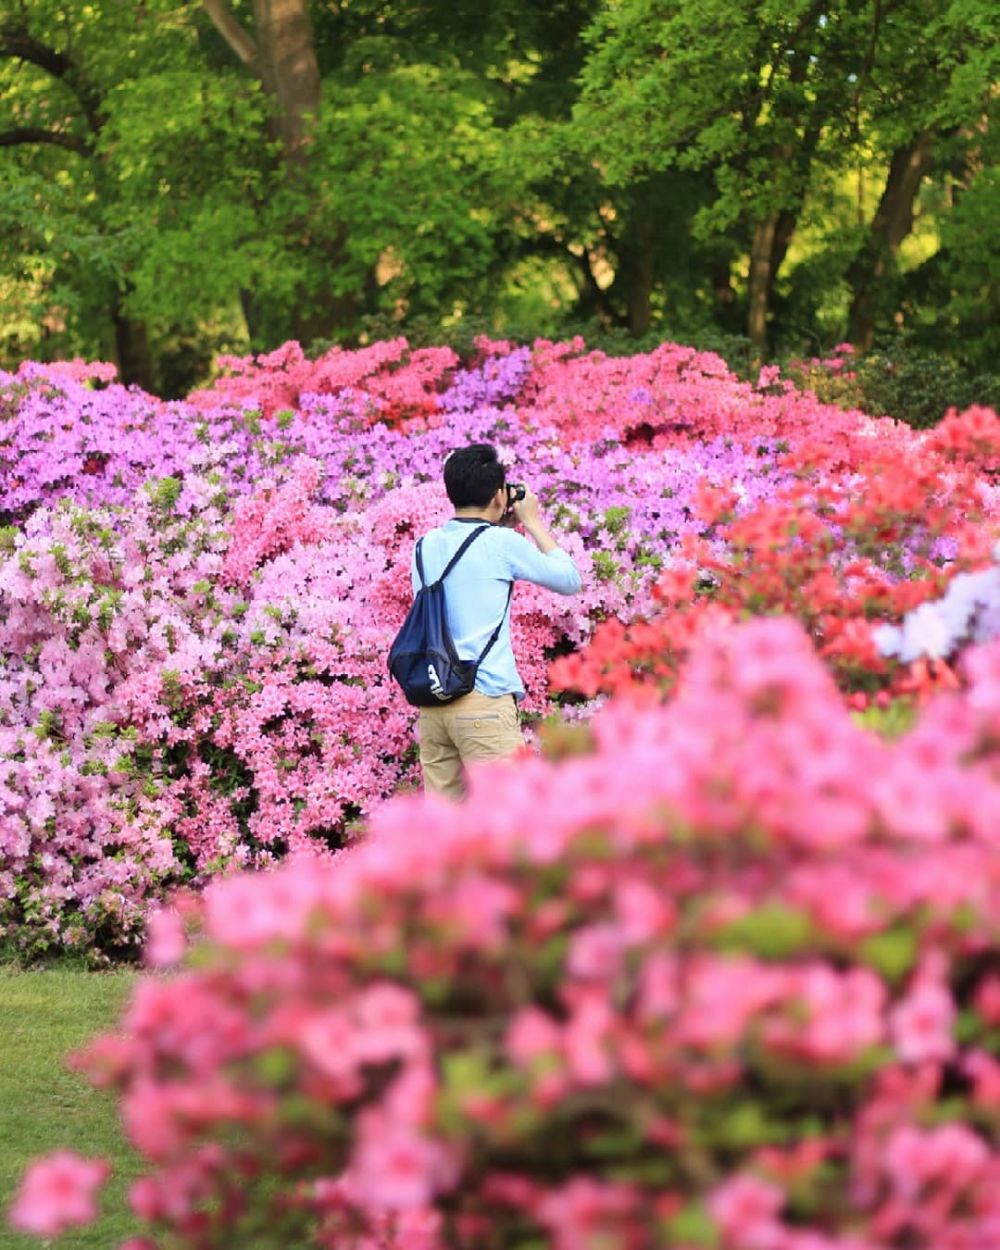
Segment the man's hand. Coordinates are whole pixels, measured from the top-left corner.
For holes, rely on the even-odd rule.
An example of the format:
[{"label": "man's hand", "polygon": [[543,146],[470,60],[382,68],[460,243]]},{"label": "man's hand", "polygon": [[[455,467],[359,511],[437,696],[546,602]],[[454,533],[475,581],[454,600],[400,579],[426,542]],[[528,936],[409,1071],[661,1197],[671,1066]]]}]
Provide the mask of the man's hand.
[{"label": "man's hand", "polygon": [[525,497],[512,505],[512,511],[518,522],[524,524],[526,528],[530,528],[532,524],[540,524],[541,520],[537,497],[529,486],[525,485]]},{"label": "man's hand", "polygon": [[525,485],[525,498],[513,504],[512,511],[517,520],[522,523],[540,551],[545,554],[557,547],[557,543],[545,526],[541,519],[537,497],[528,485]]}]

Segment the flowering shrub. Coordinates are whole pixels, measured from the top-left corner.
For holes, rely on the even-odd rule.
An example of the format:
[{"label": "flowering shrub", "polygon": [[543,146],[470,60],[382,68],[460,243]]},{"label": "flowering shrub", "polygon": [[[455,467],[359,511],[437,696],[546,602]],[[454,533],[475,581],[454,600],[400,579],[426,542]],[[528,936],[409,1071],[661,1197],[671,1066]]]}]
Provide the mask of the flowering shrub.
[{"label": "flowering shrub", "polygon": [[214,386],[174,404],[116,385],[109,365],[28,365],[0,379],[0,639],[0,929],[27,950],[56,944],[117,950],[137,942],[148,906],[180,883],[201,884],[215,873],[339,847],[383,799],[416,779],[411,712],[387,681],[385,653],[409,602],[409,561],[414,537],[446,516],[440,464],[457,442],[494,441],[514,476],[537,486],[546,514],[583,573],[584,593],[566,601],[525,586],[514,597],[512,630],[531,715],[553,711],[550,662],[557,687],[586,697],[644,685],[659,698],[694,640],[721,620],[782,612],[797,616],[853,699],[954,680],[955,651],[932,674],[877,646],[878,626],[899,627],[907,612],[941,599],[956,576],[979,576],[997,532],[1000,420],[985,408],[951,414],[930,436],[823,404],[766,369],[752,386],[733,377],[717,357],[667,343],[650,354],[610,359],[575,342],[518,347],[482,339],[464,363],[442,348],[411,352],[403,339],[308,361],[295,343],[259,359],[228,360]]},{"label": "flowering shrub", "polygon": [[111,1172],[107,1164],[86,1159],[71,1151],[59,1151],[29,1168],[19,1195],[10,1212],[10,1224],[21,1231],[49,1238],[56,1237],[71,1227],[88,1224],[98,1217],[95,1194]]},{"label": "flowering shrub", "polygon": [[[930,701],[913,732],[890,744],[857,727],[801,628],[784,619],[721,627],[694,647],[672,703],[641,707],[615,699],[583,730],[555,734],[556,761],[538,758],[478,771],[464,807],[416,796],[394,799],[373,816],[370,840],[330,865],[303,862],[219,882],[157,917],[149,952],[154,964],[184,966],[140,983],[115,1035],[98,1040],[79,1061],[95,1081],[118,1089],[125,1131],[147,1165],[128,1201],[147,1232],[130,1247],[315,1246],[393,1250],[721,1246],[725,1250],[971,1250],[994,1245],[1000,1232],[1000,1062],[1000,984],[993,959],[1000,899],[995,813],[1000,807],[1000,646],[969,652],[966,690]],[[56,1202],[47,1223],[45,1172],[34,1171],[15,1205],[23,1226],[51,1232],[69,1217]],[[186,959],[184,926],[200,933]]]},{"label": "flowering shrub", "polygon": [[1000,519],[994,494],[983,475],[1000,449],[1000,419],[987,423],[970,413],[946,422],[931,445],[871,450],[866,461],[849,474],[809,471],[815,454],[808,444],[788,452],[780,464],[791,480],[755,506],[738,510],[739,497],[730,487],[718,488],[702,481],[693,504],[707,529],[699,536],[686,535],[674,565],[653,591],[662,609],[650,619],[627,625],[616,619],[599,626],[590,645],[558,661],[552,670],[555,686],[589,695],[625,687],[670,685],[680,660],[706,623],[747,614],[791,613],[805,625],[846,689],[862,692],[889,683],[905,688],[910,675],[886,664],[883,657],[898,654],[907,662],[919,653],[877,645],[891,635],[873,629],[873,622],[899,619],[938,595],[952,578],[978,576],[965,572],[987,561]]},{"label": "flowering shrub", "polygon": [[410,716],[388,681],[384,657],[391,632],[382,617],[371,617],[387,556],[366,538],[359,521],[311,504],[316,468],[305,463],[282,485],[247,498],[223,531],[222,514],[210,495],[192,518],[176,514],[180,485],[170,478],[136,498],[127,530],[115,532],[115,513],[72,509],[36,513],[0,567],[0,759],[0,926],[27,950],[54,945],[119,949],[140,934],[147,904],[176,885],[223,869],[265,863],[291,849],[340,846],[348,825],[397,788],[412,764]]},{"label": "flowering shrub", "polygon": [[[1000,637],[1000,568],[994,567],[955,576],[942,599],[925,602],[907,614],[899,626],[881,625],[874,635],[882,654],[910,662],[925,659],[941,661],[952,657],[970,642],[986,642]],[[995,554],[1000,558],[1000,546]]]},{"label": "flowering shrub", "polygon": [[294,409],[304,394],[336,394],[348,389],[362,389],[370,398],[370,414],[394,420],[436,410],[436,395],[459,359],[450,348],[425,348],[411,351],[403,337],[353,351],[334,348],[314,362],[307,359],[298,343],[288,343],[271,353],[255,357],[220,357],[216,365],[224,371],[210,388],[193,393],[190,401],[200,408],[211,409],[225,403],[250,404],[268,417],[280,409]]}]

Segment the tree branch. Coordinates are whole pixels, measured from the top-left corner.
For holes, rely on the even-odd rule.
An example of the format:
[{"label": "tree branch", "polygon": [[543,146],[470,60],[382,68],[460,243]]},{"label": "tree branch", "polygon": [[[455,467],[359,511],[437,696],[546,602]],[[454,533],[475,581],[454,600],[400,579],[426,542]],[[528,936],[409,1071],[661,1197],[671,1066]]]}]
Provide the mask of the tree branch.
[{"label": "tree branch", "polygon": [[85,157],[93,155],[93,147],[88,141],[73,135],[41,128],[26,127],[0,132],[0,147],[6,147],[25,144],[48,144],[63,147]]},{"label": "tree branch", "polygon": [[34,65],[65,83],[77,97],[90,130],[96,135],[101,129],[100,100],[96,93],[83,81],[74,62],[69,56],[50,47],[33,36],[24,26],[11,19],[0,26],[0,57],[18,59]]},{"label": "tree branch", "polygon": [[874,67],[883,16],[883,0],[874,0],[872,25],[868,48],[858,75],[851,105],[853,134],[856,141],[860,139],[861,125],[861,97],[869,76]]},{"label": "tree branch", "polygon": [[251,72],[258,75],[258,50],[254,41],[232,14],[225,0],[202,0],[202,6],[220,35],[242,63]]}]

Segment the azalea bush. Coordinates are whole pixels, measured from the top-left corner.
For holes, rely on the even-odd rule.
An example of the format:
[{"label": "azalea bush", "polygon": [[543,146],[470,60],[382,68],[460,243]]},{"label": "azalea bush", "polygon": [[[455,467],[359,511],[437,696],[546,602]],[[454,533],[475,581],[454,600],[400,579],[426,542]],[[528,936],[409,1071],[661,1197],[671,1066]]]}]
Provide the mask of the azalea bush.
[{"label": "azalea bush", "polygon": [[737,490],[701,481],[693,504],[705,527],[701,535],[684,535],[668,573],[653,590],[661,608],[649,618],[628,623],[616,618],[599,625],[589,646],[558,661],[552,672],[556,687],[589,695],[624,688],[668,689],[690,644],[710,622],[753,614],[789,613],[804,623],[845,690],[864,706],[868,692],[913,689],[913,672],[890,659],[954,658],[975,633],[958,629],[945,649],[936,640],[927,651],[883,645],[894,622],[910,614],[910,636],[951,583],[978,585],[989,562],[998,531],[998,495],[991,479],[1000,460],[1000,419],[993,411],[974,407],[961,414],[952,412],[925,443],[891,447],[876,440],[865,458],[843,470],[836,447],[801,443],[778,461],[786,480],[758,505],[741,508]]},{"label": "azalea bush", "polygon": [[[147,957],[161,970],[140,983],[116,1032],[96,1041],[77,1061],[94,1082],[117,1089],[126,1133],[146,1164],[128,1199],[141,1233],[129,1250],[261,1246],[595,1250],[714,1246],[723,1250],[982,1250],[1000,1237],[1000,981],[995,962],[1000,896],[995,812],[1000,809],[1000,644],[967,653],[964,690],[932,699],[911,732],[892,744],[858,727],[800,625],[778,618],[718,627],[696,644],[669,705],[614,699],[589,724],[551,732],[548,755],[478,770],[464,806],[421,796],[395,798],[374,814],[367,842],[328,865],[301,862],[218,882],[157,916]],[[104,1166],[65,1152],[33,1166],[10,1213],[17,1227],[51,1237],[92,1214]]]},{"label": "azalea bush", "polygon": [[0,937],[30,955],[65,946],[117,956],[137,949],[149,907],[179,885],[201,886],[218,873],[270,865],[289,854],[329,855],[348,843],[380,802],[417,782],[412,713],[389,682],[384,659],[410,598],[409,564],[414,538],[449,515],[440,469],[450,448],[467,440],[497,443],[513,479],[532,482],[554,529],[582,572],[584,592],[568,600],[522,585],[513,599],[512,632],[531,720],[576,699],[584,721],[600,698],[621,688],[665,697],[691,644],[716,622],[753,614],[789,613],[803,623],[846,695],[859,704],[959,680],[955,661],[982,629],[970,627],[945,654],[889,646],[885,640],[918,612],[984,574],[997,536],[1000,422],[987,408],[953,414],[929,435],[819,401],[769,368],[752,383],[737,379],[717,356],[672,344],[626,358],[587,351],[582,341],[521,347],[480,338],[463,360],[448,349],[412,349],[399,338],[353,352],[334,349],[311,361],[294,343],[264,357],[222,360],[215,383],[184,401],[167,403],[115,383],[112,368],[97,364],[26,365],[0,377]]},{"label": "azalea bush", "polygon": [[905,333],[878,345],[875,350],[857,358],[851,344],[840,344],[829,357],[790,361],[786,372],[826,400],[879,415],[890,415],[917,429],[930,428],[938,424],[949,409],[984,404],[994,407],[1000,406],[1000,378],[994,373],[989,373],[961,364],[952,357],[920,346]]},{"label": "azalea bush", "polygon": [[353,823],[399,787],[414,766],[410,717],[389,683],[384,657],[389,627],[371,613],[387,558],[354,521],[313,504],[316,468],[305,463],[286,480],[222,517],[212,485],[202,481],[203,505],[187,518],[176,510],[181,484],[169,478],[137,496],[126,528],[111,509],[37,511],[0,569],[2,664],[0,671],[0,833],[4,852],[0,877],[0,925],[24,952],[79,946],[122,953],[140,937],[148,904],[178,885],[241,866],[263,866],[291,850],[339,848]]}]

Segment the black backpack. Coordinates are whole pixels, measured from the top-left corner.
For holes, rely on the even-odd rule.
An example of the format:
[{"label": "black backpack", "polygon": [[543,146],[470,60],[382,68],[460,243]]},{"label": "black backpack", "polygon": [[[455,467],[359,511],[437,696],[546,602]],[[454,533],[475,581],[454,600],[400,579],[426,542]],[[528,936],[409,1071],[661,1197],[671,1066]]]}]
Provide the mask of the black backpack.
[{"label": "black backpack", "polygon": [[425,578],[422,557],[422,538],[416,545],[416,564],[421,586],[389,652],[388,667],[410,704],[419,707],[441,706],[454,701],[473,690],[478,668],[497,640],[510,603],[513,586],[511,582],[503,615],[478,659],[463,660],[458,657],[447,620],[444,580],[472,544],[489,525],[485,523],[469,534],[445,568],[438,580],[428,585]]}]

